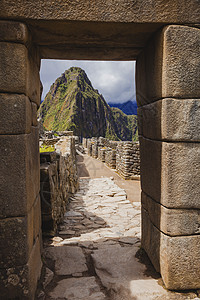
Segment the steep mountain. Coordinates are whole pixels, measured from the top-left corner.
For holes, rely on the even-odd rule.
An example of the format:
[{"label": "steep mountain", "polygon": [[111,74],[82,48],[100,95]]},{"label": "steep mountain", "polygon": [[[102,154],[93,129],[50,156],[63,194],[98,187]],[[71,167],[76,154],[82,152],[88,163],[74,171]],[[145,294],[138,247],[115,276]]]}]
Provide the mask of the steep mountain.
[{"label": "steep mountain", "polygon": [[137,104],[136,100],[132,101],[133,100],[128,100],[130,101],[127,101],[123,103],[108,103],[110,107],[114,107],[118,108],[123,111],[126,115],[137,115]]},{"label": "steep mountain", "polygon": [[131,140],[135,138],[134,134],[135,134],[137,125],[136,122],[136,116],[132,118],[123,114],[120,110],[111,109],[102,96],[93,87],[84,70],[77,67],[71,67],[70,69],[65,71],[52,85],[43,102],[42,102],[38,112],[38,116],[42,121],[44,127],[48,130],[62,131],[65,130],[72,130],[74,134],[83,137],[102,136],[114,140]]},{"label": "steep mountain", "polygon": [[136,141],[138,140],[137,119],[137,116],[133,115],[127,115],[124,113],[118,108],[113,107],[111,108],[115,122],[117,128],[117,132],[118,132],[121,138],[121,140],[125,140]]}]

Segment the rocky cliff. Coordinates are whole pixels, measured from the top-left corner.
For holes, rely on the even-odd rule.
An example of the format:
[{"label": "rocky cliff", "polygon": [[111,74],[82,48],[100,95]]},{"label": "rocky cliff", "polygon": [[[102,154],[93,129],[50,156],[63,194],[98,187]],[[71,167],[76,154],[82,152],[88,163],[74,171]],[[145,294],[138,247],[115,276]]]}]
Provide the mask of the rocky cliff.
[{"label": "rocky cliff", "polygon": [[71,67],[70,69],[65,71],[52,85],[40,107],[38,113],[39,118],[41,119],[44,127],[48,130],[62,131],[63,130],[72,130],[74,134],[83,137],[101,136],[116,140],[131,140],[135,139],[135,134],[137,130],[137,116],[128,116],[118,109],[114,108],[111,109],[104,99],[102,95],[99,94],[98,90],[94,89],[84,70],[76,67]]}]

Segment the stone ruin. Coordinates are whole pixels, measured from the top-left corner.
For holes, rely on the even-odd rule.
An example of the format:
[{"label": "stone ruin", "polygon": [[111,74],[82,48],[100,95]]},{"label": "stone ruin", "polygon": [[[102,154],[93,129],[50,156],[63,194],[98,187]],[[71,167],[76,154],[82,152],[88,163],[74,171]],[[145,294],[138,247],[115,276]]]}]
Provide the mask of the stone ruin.
[{"label": "stone ruin", "polygon": [[0,272],[0,290],[2,299],[33,299],[42,268],[41,254],[40,191],[40,172],[37,115],[37,109],[40,104],[40,78],[39,73],[41,59],[49,58],[54,59],[121,60],[136,60],[136,94],[138,106],[140,145],[142,200],[142,245],[158,272],[160,272],[166,288],[180,290],[200,288],[200,237],[199,228],[200,190],[200,138],[199,134],[200,120],[199,114],[200,102],[200,57],[199,53],[200,35],[200,6],[197,0],[184,1],[180,0],[144,0],[138,1],[116,0],[100,0],[92,5],[90,0],[70,1],[36,1],[30,0],[24,1],[2,0],[1,4],[0,17],[0,100],[1,104],[0,117],[0,151],[1,155],[0,168],[0,228],[1,249]]},{"label": "stone ruin", "polygon": [[140,179],[140,157],[139,142],[135,142],[125,141],[124,142],[118,141],[112,141],[108,139],[102,137],[96,138],[83,138],[82,144],[84,148],[87,148],[88,155],[94,157],[92,158],[97,158],[103,162],[105,162],[110,168],[114,169],[125,179]]},{"label": "stone ruin", "polygon": [[41,200],[42,222],[42,228],[43,234],[48,235],[52,235],[56,233],[58,224],[62,221],[70,196],[76,192],[78,188],[78,180],[76,158],[75,138],[72,136],[66,137],[66,134],[65,137],[55,144],[56,151],[52,152],[48,152],[40,153],[40,196]]}]

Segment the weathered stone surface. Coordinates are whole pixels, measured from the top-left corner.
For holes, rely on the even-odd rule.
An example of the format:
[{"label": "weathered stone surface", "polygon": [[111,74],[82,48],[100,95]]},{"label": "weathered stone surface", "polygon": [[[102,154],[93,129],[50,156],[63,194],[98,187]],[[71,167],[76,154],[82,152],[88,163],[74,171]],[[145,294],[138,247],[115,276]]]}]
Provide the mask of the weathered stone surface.
[{"label": "weathered stone surface", "polygon": [[200,210],[186,209],[169,209],[161,205],[149,197],[142,191],[142,206],[148,213],[151,221],[159,230],[168,235],[173,236],[191,235],[200,233]]},{"label": "weathered stone surface", "polygon": [[152,103],[138,108],[139,134],[147,138],[158,140],[181,141],[200,141],[200,134],[198,129],[200,128],[200,116],[199,112],[200,108],[200,99],[163,99]]},{"label": "weathered stone surface", "polygon": [[148,254],[148,255],[157,271],[161,273],[165,286],[169,289],[176,290],[191,289],[195,289],[199,287],[200,277],[199,268],[200,270],[200,235],[187,236],[177,237],[171,237],[166,235],[161,232],[152,224],[148,215],[146,211],[142,208],[142,246]]},{"label": "weathered stone surface", "polygon": [[112,291],[113,299],[156,299],[158,296],[163,298],[164,300],[168,293],[159,285],[157,280],[152,279],[148,278],[145,274],[145,265],[141,264],[135,256],[138,250],[138,247],[121,247],[118,245],[108,245],[102,249],[95,250],[92,256],[94,262],[95,270],[101,281],[104,287]]},{"label": "weathered stone surface", "polygon": [[94,253],[91,255],[94,262],[95,270],[97,274],[100,278],[103,285],[108,287],[108,286],[112,287],[113,282],[118,281],[118,283],[125,284],[125,286],[130,279],[134,279],[137,275],[136,275],[140,269],[141,274],[145,270],[144,266],[138,263],[135,258],[135,255],[139,247],[130,248],[122,247],[118,244],[116,245],[107,245],[104,249],[94,250]]},{"label": "weathered stone surface", "polygon": [[200,85],[199,81],[200,73],[200,58],[199,54],[200,34],[200,29],[186,26],[172,25],[167,26],[152,39],[140,55],[137,61],[137,72],[136,76],[137,90],[137,101],[139,106],[140,106],[153,102],[162,98],[199,98],[200,92]]},{"label": "weathered stone surface", "polygon": [[33,243],[37,238],[38,236],[41,237],[42,230],[41,229],[41,208],[40,195],[38,195],[34,204],[32,208],[31,213],[33,213]]},{"label": "weathered stone surface", "polygon": [[0,217],[2,218],[10,216],[19,216],[26,215],[27,211],[31,208],[35,200],[39,193],[40,186],[39,181],[40,176],[39,173],[39,154],[38,135],[38,131],[36,127],[31,127],[31,134],[11,135],[7,136],[2,134],[0,137],[0,152],[2,156],[0,163],[0,202],[1,208]]},{"label": "weathered stone surface", "polygon": [[32,54],[33,56],[34,51],[28,51],[25,45],[14,43],[4,42],[0,42],[0,58],[1,62],[0,71],[0,92],[11,93],[19,93],[27,95],[33,101],[39,105],[40,103],[40,89],[39,68],[36,61],[33,61]]},{"label": "weathered stone surface", "polygon": [[51,0],[47,0],[43,6],[40,2],[35,6],[33,0],[29,0],[25,3],[21,0],[19,0],[16,4],[14,0],[8,0],[2,2],[2,9],[0,15],[3,18],[14,18],[19,17],[27,21],[31,19],[40,20],[67,20],[109,22],[123,22],[144,23],[142,22],[151,23],[172,23],[176,22],[181,23],[198,23],[199,19],[199,7],[197,2],[193,0],[189,3],[183,3],[179,0],[174,1],[170,0],[166,3],[163,4],[162,0],[152,1],[148,0],[144,2],[139,2],[135,1],[129,2],[122,0],[120,3],[116,0],[111,4],[109,0],[105,1],[102,0],[96,5],[91,6],[89,0],[73,4],[69,1],[62,3],[56,3]]},{"label": "weathered stone surface", "polygon": [[0,41],[15,42],[22,43],[24,44],[28,42],[28,30],[26,25],[22,23],[13,21],[4,20],[0,20]]},{"label": "weathered stone surface", "polygon": [[54,261],[55,261],[55,273],[58,275],[70,275],[74,273],[80,272],[84,272],[88,270],[86,264],[86,260],[82,250],[80,247],[64,246],[62,247],[58,247],[54,248],[50,247],[45,250],[45,257]]},{"label": "weathered stone surface", "polygon": [[169,208],[200,208],[199,197],[200,173],[200,150],[199,143],[171,143],[155,141],[147,139],[141,137],[140,140],[141,168],[141,185],[144,192],[156,201]]},{"label": "weathered stone surface", "polygon": [[34,126],[38,126],[37,115],[37,104],[33,102],[31,102],[32,114],[32,125]]},{"label": "weathered stone surface", "polygon": [[12,299],[17,297],[20,299],[24,299],[31,300],[35,299],[35,292],[37,284],[38,278],[39,280],[42,265],[41,258],[40,238],[38,238],[35,243],[32,249],[30,257],[27,264],[20,266],[14,266],[10,268],[6,269],[0,269],[0,276],[1,280],[0,281],[1,299],[3,300]]},{"label": "weathered stone surface", "polygon": [[38,197],[30,211],[28,212],[27,216],[23,217],[6,218],[0,220],[0,237],[1,243],[0,250],[0,268],[10,268],[16,265],[22,265],[27,263],[34,244],[38,237],[41,238],[41,218],[40,201],[39,197]]},{"label": "weathered stone surface", "polygon": [[51,299],[61,299],[59,298],[74,300],[80,299],[86,300],[84,299],[93,300],[102,300],[106,299],[104,294],[100,291],[100,287],[99,286],[96,282],[95,277],[85,277],[81,278],[72,278],[64,279],[58,282],[58,285],[55,287],[53,291],[49,293]]},{"label": "weathered stone surface", "polygon": [[32,114],[31,107],[31,103],[27,96],[15,94],[0,94],[0,104],[1,108],[0,113],[0,134],[18,134],[29,133],[31,132]]},{"label": "weathered stone surface", "polygon": [[[27,235],[33,236],[33,228],[28,228],[27,217],[19,217],[15,218],[11,218],[0,220],[0,237],[2,242],[1,245],[1,251],[0,268],[8,268],[14,265],[21,265],[27,263],[29,256],[30,252],[32,249],[32,243],[28,245],[29,236]],[[31,229],[30,233],[27,229]]]}]

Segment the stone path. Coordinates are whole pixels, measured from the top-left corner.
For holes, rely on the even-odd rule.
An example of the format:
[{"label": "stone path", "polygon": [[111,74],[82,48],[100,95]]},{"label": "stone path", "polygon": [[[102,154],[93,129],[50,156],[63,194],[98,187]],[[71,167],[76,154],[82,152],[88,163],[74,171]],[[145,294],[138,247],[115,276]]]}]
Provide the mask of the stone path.
[{"label": "stone path", "polygon": [[100,300],[111,299],[116,300],[147,299],[199,299],[195,293],[185,293],[185,294],[169,292],[164,289],[159,274],[157,274],[140,248],[140,204],[136,202],[132,204],[127,200],[125,191],[120,188],[109,178],[97,178],[95,179],[83,178],[80,181],[80,190],[72,197],[63,223],[60,227],[59,235],[51,239],[45,241],[43,259],[46,266],[43,271],[43,281],[37,299],[82,300]]},{"label": "stone path", "polygon": [[110,169],[106,164],[99,160],[85,154],[79,154],[78,156],[77,154],[77,159],[78,173],[79,177],[98,178],[105,177],[109,177],[107,178],[113,177],[115,182],[118,186],[126,191],[127,197],[130,202],[140,202],[141,196],[141,194],[140,181],[136,180],[124,180],[121,176],[117,174],[116,170]]}]

